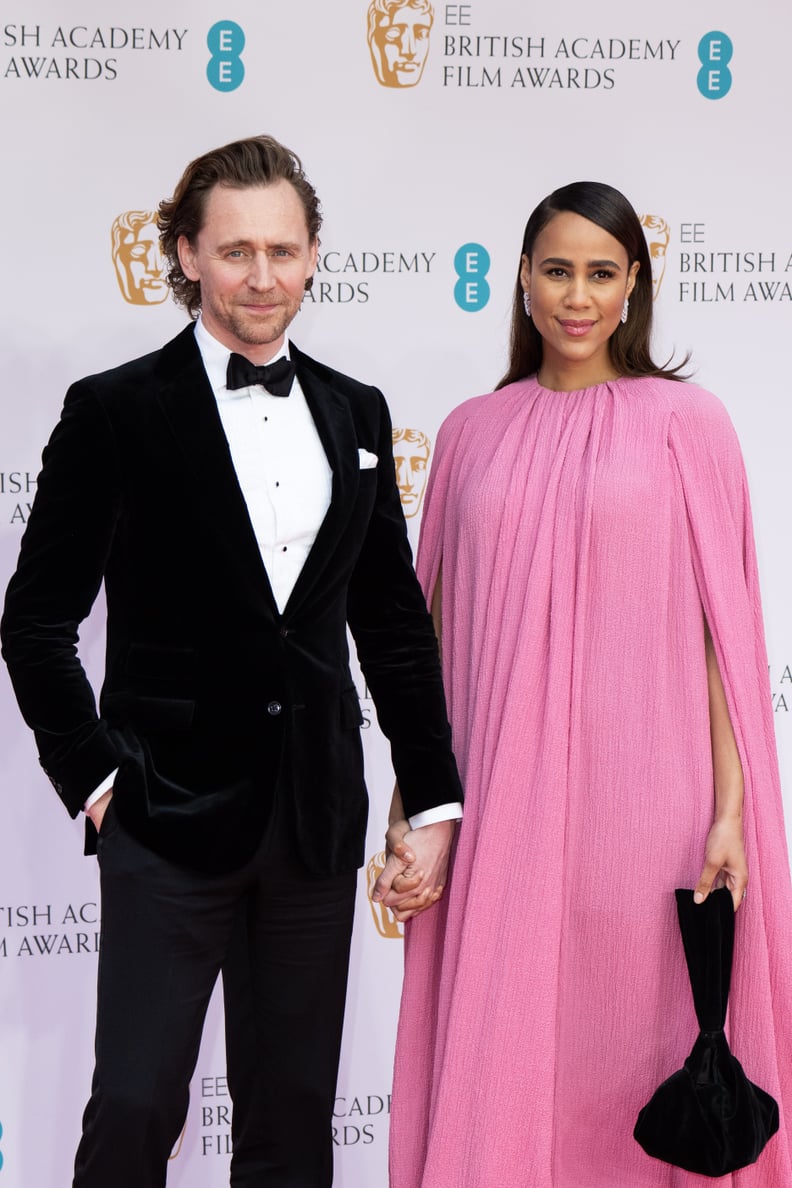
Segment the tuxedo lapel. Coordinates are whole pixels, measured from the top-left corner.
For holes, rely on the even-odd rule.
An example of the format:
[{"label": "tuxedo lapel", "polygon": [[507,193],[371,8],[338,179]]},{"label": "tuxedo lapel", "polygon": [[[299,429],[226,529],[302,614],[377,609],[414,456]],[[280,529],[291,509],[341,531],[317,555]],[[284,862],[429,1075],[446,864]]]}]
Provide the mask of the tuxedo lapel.
[{"label": "tuxedo lapel", "polygon": [[[277,615],[277,607],[232,460],[215,399],[194,336],[191,325],[162,350],[157,371],[160,381],[158,400],[173,437],[176,450],[193,486],[195,506],[213,546],[220,550],[240,593],[246,590],[253,599],[265,599],[267,612]],[[357,436],[348,398],[326,379],[324,371],[291,345],[299,381],[333,474],[331,502],[315,541],[288,600],[285,613],[294,608],[313,587],[332,557],[350,516],[358,492],[359,468]]]},{"label": "tuxedo lapel", "polygon": [[332,489],[330,505],[311,549],[287,603],[287,611],[298,605],[312,587],[335,552],[335,548],[346,526],[357,494],[359,481],[359,460],[356,431],[348,399],[325,379],[320,370],[291,343],[290,355],[296,366],[297,376],[332,471]]},{"label": "tuxedo lapel", "polygon": [[162,349],[158,370],[161,381],[158,400],[173,437],[176,449],[191,483],[196,511],[206,529],[208,551],[213,546],[221,551],[229,570],[229,581],[233,581],[240,593],[245,591],[256,600],[264,598],[269,612],[277,612],[273,594],[233,463],[214,395],[190,326]]}]

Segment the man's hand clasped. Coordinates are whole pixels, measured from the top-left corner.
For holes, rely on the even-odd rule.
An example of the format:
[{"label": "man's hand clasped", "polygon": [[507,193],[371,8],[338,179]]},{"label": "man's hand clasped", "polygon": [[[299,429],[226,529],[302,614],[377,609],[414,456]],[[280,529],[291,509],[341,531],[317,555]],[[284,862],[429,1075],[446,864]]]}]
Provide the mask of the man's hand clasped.
[{"label": "man's hand clasped", "polygon": [[442,896],[446,884],[450,851],[455,829],[455,821],[441,821],[412,830],[407,820],[402,819],[391,823],[386,834],[386,865],[375,885],[372,895],[375,902],[382,902],[391,910],[398,921],[403,922],[433,906]]}]

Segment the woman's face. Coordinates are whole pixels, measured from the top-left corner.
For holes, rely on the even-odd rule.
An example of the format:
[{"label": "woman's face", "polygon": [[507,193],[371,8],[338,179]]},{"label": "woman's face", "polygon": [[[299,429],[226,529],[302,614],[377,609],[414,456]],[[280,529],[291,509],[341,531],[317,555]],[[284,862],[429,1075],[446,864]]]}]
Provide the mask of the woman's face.
[{"label": "woman's face", "polygon": [[543,355],[539,378],[545,386],[562,390],[586,387],[616,377],[609,353],[609,340],[619,324],[625,300],[632,291],[639,266],[637,261],[630,265],[626,251],[616,238],[590,220],[569,211],[554,215],[537,237],[531,259],[523,255],[521,274],[523,289],[530,294],[532,319],[543,340]]}]

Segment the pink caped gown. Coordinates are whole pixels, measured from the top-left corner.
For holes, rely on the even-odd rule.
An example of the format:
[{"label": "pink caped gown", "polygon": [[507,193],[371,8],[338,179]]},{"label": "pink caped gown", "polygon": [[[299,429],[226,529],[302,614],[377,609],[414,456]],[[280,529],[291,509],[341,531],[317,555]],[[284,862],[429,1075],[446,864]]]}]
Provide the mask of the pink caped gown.
[{"label": "pink caped gown", "polygon": [[[405,981],[397,1048],[391,1139],[391,1188],[699,1188],[715,1182],[735,1188],[792,1188],[789,1105],[792,1101],[792,903],[748,497],[739,447],[727,414],[716,397],[691,385],[659,379],[624,379],[573,392],[550,392],[532,378],[464,403],[449,416],[438,438],[422,528],[419,568],[429,594],[442,560],[442,647],[455,747],[466,792],[465,812],[445,900],[407,926]],[[751,887],[738,917],[727,1035],[748,1076],[778,1099],[782,1126],[753,1167],[715,1181],[681,1171],[648,1157],[631,1136],[637,1114],[661,1081],[680,1067],[698,1035],[672,891],[696,885],[714,812],[703,615],[711,629],[745,776],[745,834]]]}]

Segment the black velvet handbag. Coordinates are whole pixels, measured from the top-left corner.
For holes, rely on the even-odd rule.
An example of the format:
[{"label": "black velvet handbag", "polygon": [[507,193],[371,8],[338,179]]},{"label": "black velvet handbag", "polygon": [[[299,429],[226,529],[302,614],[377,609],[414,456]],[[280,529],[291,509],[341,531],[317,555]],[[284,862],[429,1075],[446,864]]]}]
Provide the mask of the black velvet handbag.
[{"label": "black velvet handbag", "polygon": [[698,1174],[719,1177],[754,1163],[780,1124],[777,1102],[767,1093],[748,1080],[738,1060],[731,1053],[724,1032],[734,944],[734,913],[731,893],[723,887],[711,893],[701,905],[694,904],[692,891],[679,889],[675,893],[682,937],[700,1033],[683,1067],[662,1083],[639,1114],[633,1136],[650,1156]]}]

